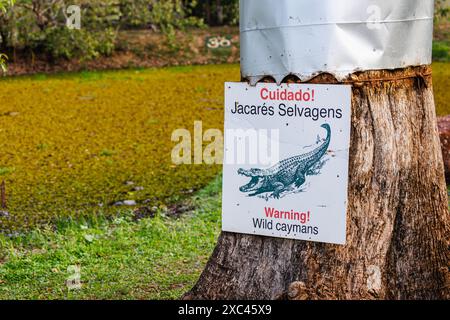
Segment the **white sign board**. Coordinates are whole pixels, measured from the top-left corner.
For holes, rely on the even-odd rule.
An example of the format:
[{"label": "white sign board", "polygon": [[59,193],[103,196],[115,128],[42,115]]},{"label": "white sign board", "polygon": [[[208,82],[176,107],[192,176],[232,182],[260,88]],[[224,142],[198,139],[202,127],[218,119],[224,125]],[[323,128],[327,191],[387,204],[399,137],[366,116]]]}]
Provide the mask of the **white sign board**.
[{"label": "white sign board", "polygon": [[273,83],[260,83],[253,87],[244,83],[225,83],[225,145],[223,172],[222,229],[226,231],[341,244],[345,244],[351,103],[351,86],[343,85],[283,84],[279,86]]}]

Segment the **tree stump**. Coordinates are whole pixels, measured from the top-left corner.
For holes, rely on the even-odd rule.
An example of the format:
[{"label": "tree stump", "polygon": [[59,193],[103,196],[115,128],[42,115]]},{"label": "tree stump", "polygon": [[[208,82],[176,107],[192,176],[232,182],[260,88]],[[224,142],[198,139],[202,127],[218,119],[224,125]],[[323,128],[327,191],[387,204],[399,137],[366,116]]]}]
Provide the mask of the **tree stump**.
[{"label": "tree stump", "polygon": [[[352,84],[352,110],[346,245],[339,245],[221,232],[216,247],[196,285],[184,295],[185,299],[450,299],[449,243],[450,221],[443,163],[436,122],[430,66],[421,66],[390,71],[384,70],[355,73],[342,82]],[[339,83],[332,75],[322,74],[308,81],[312,83]]]}]

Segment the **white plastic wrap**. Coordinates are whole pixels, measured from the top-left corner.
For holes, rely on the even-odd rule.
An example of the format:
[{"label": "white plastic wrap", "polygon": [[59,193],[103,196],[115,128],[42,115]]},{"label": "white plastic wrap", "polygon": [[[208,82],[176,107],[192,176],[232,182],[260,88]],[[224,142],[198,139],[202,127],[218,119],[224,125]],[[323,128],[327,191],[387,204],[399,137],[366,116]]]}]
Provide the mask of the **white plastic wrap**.
[{"label": "white plastic wrap", "polygon": [[332,73],[340,80],[357,70],[392,69],[431,63],[434,0],[274,0],[240,0],[241,67],[241,74],[253,84],[265,76],[272,76],[279,84],[288,74],[294,74],[304,81],[322,72]]}]

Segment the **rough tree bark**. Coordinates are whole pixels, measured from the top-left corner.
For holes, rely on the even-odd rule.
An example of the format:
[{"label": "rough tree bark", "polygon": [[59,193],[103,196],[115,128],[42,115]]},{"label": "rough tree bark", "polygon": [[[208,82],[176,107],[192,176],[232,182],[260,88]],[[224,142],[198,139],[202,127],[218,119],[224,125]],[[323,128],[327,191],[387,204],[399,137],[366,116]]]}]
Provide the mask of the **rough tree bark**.
[{"label": "rough tree bark", "polygon": [[[344,82],[352,84],[352,111],[347,226],[347,245],[337,245],[222,232],[216,247],[196,285],[184,295],[185,299],[450,299],[449,245],[450,221],[443,165],[436,123],[430,67],[423,66],[389,71],[369,71],[353,74]],[[312,83],[338,83],[332,75],[322,74],[311,80]]]}]

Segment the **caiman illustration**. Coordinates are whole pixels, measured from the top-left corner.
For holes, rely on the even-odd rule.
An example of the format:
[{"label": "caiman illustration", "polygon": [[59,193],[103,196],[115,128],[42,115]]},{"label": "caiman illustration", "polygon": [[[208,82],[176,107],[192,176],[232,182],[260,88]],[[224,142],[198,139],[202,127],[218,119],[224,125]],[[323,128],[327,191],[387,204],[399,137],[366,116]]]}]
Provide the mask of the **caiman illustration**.
[{"label": "caiman illustration", "polygon": [[240,187],[239,191],[246,193],[250,196],[254,196],[265,193],[271,193],[270,196],[279,199],[282,193],[292,188],[293,185],[298,188],[304,184],[306,179],[306,175],[311,174],[311,170],[320,163],[320,161],[327,151],[331,137],[331,130],[329,124],[325,123],[320,126],[327,130],[327,135],[323,143],[311,151],[306,153],[288,158],[283,160],[271,167],[267,169],[252,168],[248,170],[241,168],[238,170],[238,174],[251,178],[250,182]]}]

